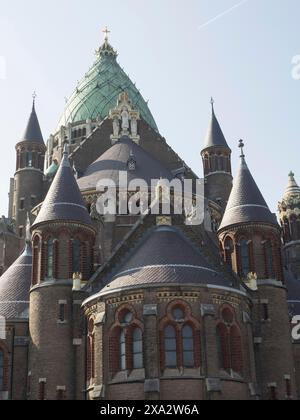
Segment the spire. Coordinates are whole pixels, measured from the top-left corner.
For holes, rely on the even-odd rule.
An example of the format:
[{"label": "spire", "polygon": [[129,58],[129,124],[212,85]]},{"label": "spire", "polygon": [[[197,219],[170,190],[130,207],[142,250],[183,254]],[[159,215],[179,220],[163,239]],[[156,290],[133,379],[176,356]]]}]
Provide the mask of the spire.
[{"label": "spire", "polygon": [[295,195],[299,195],[300,193],[300,188],[295,179],[295,174],[291,171],[289,175],[289,180],[288,185],[285,192],[284,198]]},{"label": "spire", "polygon": [[217,118],[215,114],[215,111],[214,106],[215,102],[213,98],[211,98],[211,102],[212,112],[211,120],[205,140],[204,147],[204,149],[212,147],[225,147],[230,150]]},{"label": "spire", "polygon": [[39,213],[38,216],[33,225],[35,228],[38,224],[54,221],[59,221],[63,220],[71,223],[74,222],[80,223],[86,225],[90,225],[92,224],[91,220],[72,170],[68,157],[68,143],[65,142],[64,147],[63,158],[59,168]]},{"label": "spire", "polygon": [[277,224],[276,217],[271,212],[251,173],[246,162],[244,152],[244,143],[242,140],[238,143],[241,150],[241,163],[238,172],[234,181],[233,187],[225,212],[220,228],[220,230],[233,225],[244,223],[258,222],[278,225]]},{"label": "spire", "polygon": [[29,142],[40,143],[44,145],[44,142],[38,119],[35,108],[36,94],[35,92],[33,95],[33,101],[31,114],[29,118],[29,119],[25,132],[21,141],[24,142]]}]

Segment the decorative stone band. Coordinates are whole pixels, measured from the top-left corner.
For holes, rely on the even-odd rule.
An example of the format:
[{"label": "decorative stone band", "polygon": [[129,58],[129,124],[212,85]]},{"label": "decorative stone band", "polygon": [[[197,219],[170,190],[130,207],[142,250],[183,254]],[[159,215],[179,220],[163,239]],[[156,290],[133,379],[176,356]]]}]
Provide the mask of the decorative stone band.
[{"label": "decorative stone band", "polygon": [[[247,291],[242,288],[239,290],[234,288],[223,286],[208,284],[200,284],[196,285],[195,283],[187,283],[183,285],[178,283],[164,283],[163,286],[164,289],[170,288],[183,287],[188,289],[193,288],[193,289],[202,288],[206,288],[214,290],[218,290],[232,293],[239,296],[249,299],[249,295],[248,295]],[[109,291],[101,291],[93,295],[88,298],[83,302],[82,307],[83,309],[87,305],[93,304],[93,302],[97,302],[101,298],[110,294],[116,294],[120,292],[125,292],[134,290],[145,289],[149,289],[149,284],[143,284],[141,285],[129,286],[125,286],[120,288]],[[157,289],[162,288],[162,284],[152,284],[150,288]]]}]

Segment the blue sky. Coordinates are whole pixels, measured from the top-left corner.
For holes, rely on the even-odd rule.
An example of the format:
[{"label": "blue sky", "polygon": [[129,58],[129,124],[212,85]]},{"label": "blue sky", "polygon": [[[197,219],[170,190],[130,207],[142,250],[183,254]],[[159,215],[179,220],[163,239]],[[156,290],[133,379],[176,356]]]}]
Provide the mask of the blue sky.
[{"label": "blue sky", "polygon": [[[92,64],[94,51],[102,41],[101,29],[106,25],[112,30],[110,40],[119,53],[119,61],[147,99],[160,130],[172,147],[181,155],[197,174],[202,175],[200,152],[210,116],[210,96],[215,98],[215,109],[228,142],[233,150],[233,165],[235,173],[239,152],[237,145],[239,138],[245,139],[247,160],[255,178],[271,208],[275,211],[287,183],[287,174],[293,168],[300,183],[299,149],[299,108],[300,80],[292,79],[292,58],[300,54],[299,20],[300,12],[300,0],[248,0],[235,7],[240,0],[188,0],[184,2],[177,0],[116,0],[112,2],[101,0],[18,0],[12,0],[1,5],[0,20],[0,120],[1,124],[0,185],[0,213],[6,214],[9,177],[13,176],[15,165],[15,144],[20,140],[30,112],[33,90],[38,92],[37,109],[45,140],[54,130],[64,107],[65,97],[69,97],[78,81]],[[6,64],[5,73],[3,67],[4,59]]]}]

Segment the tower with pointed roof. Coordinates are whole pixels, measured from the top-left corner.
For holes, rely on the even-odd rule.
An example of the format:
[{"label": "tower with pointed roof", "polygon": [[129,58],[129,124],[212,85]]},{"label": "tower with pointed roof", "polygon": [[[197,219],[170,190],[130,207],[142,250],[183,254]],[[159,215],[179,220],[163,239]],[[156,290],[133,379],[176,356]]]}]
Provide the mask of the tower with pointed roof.
[{"label": "tower with pointed roof", "polygon": [[[93,261],[93,247],[95,232],[88,212],[73,174],[68,157],[68,147],[65,143],[63,158],[57,173],[32,228],[33,260],[32,278],[30,296],[30,352],[31,392],[30,399],[41,399],[41,392],[48,399],[57,399],[62,393],[65,399],[76,399],[74,383],[74,373],[81,367],[76,365],[78,353],[85,351],[79,340],[80,334],[76,329],[80,324],[80,318],[75,324],[74,317],[80,313],[80,300],[73,300],[73,278],[77,280],[76,290],[80,293],[80,283],[89,279],[92,273]],[[51,367],[55,358],[56,368]],[[53,342],[57,344],[56,351],[53,346]],[[52,332],[45,335],[45,331]]]},{"label": "tower with pointed roof", "polygon": [[24,243],[27,213],[42,201],[44,188],[43,186],[44,160],[46,149],[35,107],[35,95],[34,98],[32,108],[28,123],[23,136],[16,146],[16,171],[14,177],[14,181],[10,195],[13,196],[11,212],[11,217],[15,220],[16,230],[21,239],[21,243]]},{"label": "tower with pointed roof", "polygon": [[[240,164],[218,234],[224,261],[241,279],[252,291],[254,302],[252,320],[257,336],[256,356],[257,376],[261,394],[263,399],[270,398],[272,392],[280,399],[286,395],[286,383],[295,390],[295,380],[290,332],[289,314],[287,303],[287,294],[283,272],[281,252],[281,231],[274,214],[272,214],[247,165],[244,153],[244,143],[241,139],[239,146],[241,150]],[[274,360],[280,361],[274,371]],[[274,329],[278,331],[274,337]]]},{"label": "tower with pointed roof", "polygon": [[283,231],[284,250],[285,260],[289,272],[294,278],[299,279],[300,277],[300,188],[295,179],[295,175],[292,171],[289,175],[289,181],[283,198],[279,204],[279,216]]},{"label": "tower with pointed roof", "polygon": [[214,99],[211,100],[212,110],[211,119],[201,154],[203,163],[205,183],[205,194],[206,198],[219,205],[224,212],[231,191],[232,185],[231,158],[231,150],[228,145],[215,113],[214,104]]}]

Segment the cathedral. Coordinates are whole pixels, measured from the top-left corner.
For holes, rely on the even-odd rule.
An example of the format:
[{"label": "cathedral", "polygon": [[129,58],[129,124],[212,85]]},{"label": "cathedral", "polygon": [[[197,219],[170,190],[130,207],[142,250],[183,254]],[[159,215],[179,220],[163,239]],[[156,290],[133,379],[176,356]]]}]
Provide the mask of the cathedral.
[{"label": "cathedral", "polygon": [[[282,192],[277,215],[271,212],[252,174],[246,157],[247,145],[240,141],[240,164],[234,178],[231,167],[231,148],[222,130],[212,100],[212,111],[206,138],[199,142],[199,164],[201,158],[204,172],[203,223],[191,223],[186,211],[176,212],[174,192],[170,191],[169,212],[164,205],[168,198],[164,188],[168,182],[190,180],[196,183],[200,176],[195,174],[161,135],[148,105],[137,88],[118,63],[117,53],[110,43],[106,30],[104,41],[97,51],[94,63],[78,84],[66,105],[56,129],[45,142],[39,122],[35,97],[24,135],[16,140],[16,169],[9,183],[9,212],[0,221],[0,400],[297,400],[300,396],[300,341],[292,337],[293,318],[300,314],[300,189],[292,172],[289,176],[287,190]],[[129,203],[135,194],[126,191],[126,211],[100,213],[98,203],[106,192],[98,184],[109,180],[116,184],[116,197],[124,196],[124,191],[118,183],[121,172],[126,174],[128,183],[137,179],[146,182],[146,195],[154,193],[159,212],[153,213],[150,206],[133,212]],[[192,191],[192,203],[198,193]]]}]

